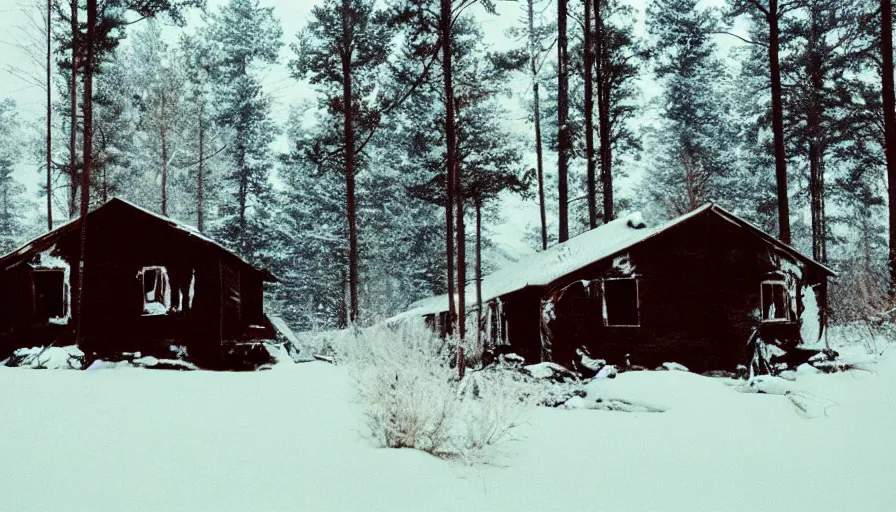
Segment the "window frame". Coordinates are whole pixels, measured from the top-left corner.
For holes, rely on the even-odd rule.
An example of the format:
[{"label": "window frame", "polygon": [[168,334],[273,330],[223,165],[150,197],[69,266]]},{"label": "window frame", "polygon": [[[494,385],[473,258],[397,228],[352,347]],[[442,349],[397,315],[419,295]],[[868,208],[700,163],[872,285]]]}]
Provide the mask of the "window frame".
[{"label": "window frame", "polygon": [[[782,279],[765,279],[760,284],[760,319],[761,323],[778,324],[794,323],[795,319],[791,317],[792,310],[792,302],[793,298],[790,292],[790,288],[786,280]],[[765,285],[780,286],[784,289],[784,295],[786,303],[784,308],[785,314],[785,318],[766,318],[765,300],[764,289]],[[772,300],[774,300],[774,289],[773,287]]]},{"label": "window frame", "polygon": [[[146,317],[164,316],[170,314],[173,310],[173,305],[170,298],[171,288],[170,280],[166,266],[161,265],[149,265],[142,268],[139,274],[142,303],[141,316]],[[146,275],[150,272],[154,273],[157,272],[162,276],[162,281],[167,286],[168,304],[165,304],[164,299],[167,291],[161,290],[163,301],[147,301],[146,293]],[[147,312],[146,306],[150,303],[157,303],[161,304],[166,308],[165,312]]]},{"label": "window frame", "polygon": [[[602,314],[603,326],[611,328],[640,328],[642,325],[642,319],[640,309],[640,280],[639,276],[633,275],[622,277],[605,277],[600,280],[601,294]],[[607,302],[606,281],[622,281],[627,280],[634,281],[635,285],[635,303],[637,318],[637,324],[610,324],[609,311]]]}]

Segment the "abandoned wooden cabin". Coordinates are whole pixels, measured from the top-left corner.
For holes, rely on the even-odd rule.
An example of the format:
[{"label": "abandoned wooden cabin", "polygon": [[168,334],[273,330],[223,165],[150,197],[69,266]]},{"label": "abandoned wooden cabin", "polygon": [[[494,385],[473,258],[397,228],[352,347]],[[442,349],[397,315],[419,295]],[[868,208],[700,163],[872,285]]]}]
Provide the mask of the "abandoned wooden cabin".
[{"label": "abandoned wooden cabin", "polygon": [[[194,229],[121,200],[114,198],[87,215],[80,348],[87,353],[118,354],[125,352],[166,353],[171,345],[186,347],[190,358],[197,363],[214,366],[226,343],[273,337],[274,331],[263,310],[263,284],[277,280],[271,273],[254,267]],[[80,254],[81,219],[76,219],[30,242],[0,259],[0,358],[14,348],[29,346],[67,345],[75,342],[78,312],[73,310],[72,294],[77,292],[76,272]]]},{"label": "abandoned wooden cabin", "polygon": [[[825,319],[827,279],[836,273],[713,203],[656,227],[647,227],[639,214],[616,220],[508,266],[482,279],[483,305],[482,328],[486,340],[503,351],[513,351],[531,363],[550,361],[570,366],[582,361],[577,349],[615,365],[633,364],[652,368],[667,362],[678,362],[695,371],[732,370],[750,360],[757,340],[789,351],[820,342]],[[403,317],[424,318],[427,324],[444,332],[447,321],[448,297],[442,296],[415,303]],[[476,301],[472,283],[467,300],[471,315],[475,315]]]}]

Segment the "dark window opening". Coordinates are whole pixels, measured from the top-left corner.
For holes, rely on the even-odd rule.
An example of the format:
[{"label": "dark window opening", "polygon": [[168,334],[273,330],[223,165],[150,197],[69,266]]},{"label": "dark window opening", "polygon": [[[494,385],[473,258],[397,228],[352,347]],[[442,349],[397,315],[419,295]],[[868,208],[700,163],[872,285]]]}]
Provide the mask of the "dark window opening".
[{"label": "dark window opening", "polygon": [[761,298],[762,320],[770,322],[783,322],[790,321],[791,317],[790,304],[790,295],[786,283],[782,281],[764,281],[761,286]]},{"label": "dark window opening", "polygon": [[244,279],[241,281],[243,298],[243,303],[241,309],[245,322],[250,326],[261,326],[265,324],[265,319],[263,303],[263,298],[264,294],[262,281],[253,279]]},{"label": "dark window opening", "polygon": [[167,314],[171,307],[171,292],[167,270],[163,267],[153,266],[155,267],[144,267],[140,274],[143,290],[143,315],[158,315]]},{"label": "dark window opening", "polygon": [[66,318],[65,284],[65,271],[61,269],[52,269],[48,270],[37,270],[33,272],[34,287],[35,293],[35,315],[38,320],[45,321],[56,318]]},{"label": "dark window opening", "polygon": [[619,279],[606,279],[603,284],[604,298],[604,313],[607,326],[640,326],[638,285],[637,278],[621,278]]}]

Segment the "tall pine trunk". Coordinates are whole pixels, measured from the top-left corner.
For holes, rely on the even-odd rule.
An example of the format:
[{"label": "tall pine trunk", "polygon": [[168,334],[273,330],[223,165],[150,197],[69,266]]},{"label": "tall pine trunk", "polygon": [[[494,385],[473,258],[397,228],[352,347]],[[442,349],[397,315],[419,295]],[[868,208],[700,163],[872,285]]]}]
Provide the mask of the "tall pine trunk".
[{"label": "tall pine trunk", "polygon": [[768,50],[772,99],[772,123],[774,147],[778,208],[779,238],[785,244],[791,244],[789,212],[789,202],[783,122],[782,90],[779,57],[779,27],[778,0],[769,0],[769,10],[766,16],[769,27],[769,46]]},{"label": "tall pine trunk", "polygon": [[584,0],[584,96],[586,152],[587,166],[587,182],[589,225],[591,229],[597,228],[596,181],[596,167],[594,145],[593,114],[593,72],[594,50],[592,26],[593,10],[593,0]]},{"label": "tall pine trunk", "polygon": [[465,336],[466,320],[466,298],[465,294],[466,282],[466,250],[464,208],[463,195],[460,184],[461,182],[461,167],[456,164],[455,177],[455,182],[456,218],[457,224],[456,228],[457,244],[457,284],[458,304],[457,308],[458,320],[458,330],[457,330],[459,341],[463,341]]},{"label": "tall pine trunk", "polygon": [[247,175],[248,171],[246,168],[247,163],[245,146],[247,135],[245,132],[239,135],[239,145],[238,168],[240,173],[238,189],[239,223],[239,245],[244,257],[248,246],[246,238],[247,222],[247,214],[248,177]]},{"label": "tall pine trunk", "polygon": [[[459,156],[455,160],[455,176],[454,193],[456,204],[455,208],[456,216],[457,258],[458,330],[457,329],[459,343],[464,341],[466,330],[466,251],[465,208],[462,184],[462,169]],[[460,106],[455,101],[455,118],[459,116]],[[455,142],[455,154],[459,155],[458,143]],[[463,375],[463,368],[460,368],[460,375]]]},{"label": "tall pine trunk", "polygon": [[822,96],[825,81],[823,74],[821,58],[819,54],[818,12],[813,9],[810,13],[810,30],[807,43],[806,68],[810,79],[811,91],[806,119],[808,132],[810,136],[809,155],[810,178],[809,183],[813,258],[822,263],[826,262],[826,221],[824,205],[825,194],[824,165],[826,145],[825,140],[825,129],[822,125],[824,114],[824,107]]},{"label": "tall pine trunk", "polygon": [[611,123],[610,116],[611,87],[607,71],[609,67],[609,51],[605,40],[604,23],[602,12],[602,0],[594,0],[596,14],[594,20],[596,31],[594,42],[596,49],[596,75],[598,99],[598,128],[603,210],[602,216],[604,224],[615,219],[614,206],[612,163],[612,152],[610,130]]},{"label": "tall pine trunk", "polygon": [[47,10],[46,27],[47,31],[46,64],[46,159],[46,169],[47,217],[48,230],[53,230],[52,196],[52,178],[51,174],[52,164],[52,140],[51,117],[52,113],[51,94],[51,44],[52,22],[51,18],[52,10],[52,0],[47,0]]},{"label": "tall pine trunk", "polygon": [[896,94],[894,94],[894,82],[892,12],[892,0],[880,0],[881,22],[882,97],[885,134],[885,153],[887,170],[888,188],[889,236],[889,258],[890,288],[891,294],[896,294]]},{"label": "tall pine trunk", "polygon": [[72,65],[70,81],[70,111],[69,172],[69,218],[74,218],[76,209],[78,184],[77,157],[77,105],[78,87],[77,83],[78,71],[79,32],[78,21],[78,0],[71,0],[71,25],[72,37],[71,60]]},{"label": "tall pine trunk", "polygon": [[546,212],[544,185],[543,159],[541,125],[539,84],[538,77],[538,63],[537,40],[534,25],[534,0],[527,0],[528,27],[529,31],[530,71],[533,90],[533,109],[535,132],[538,196],[540,215],[542,251],[547,249],[547,235]]},{"label": "tall pine trunk", "polygon": [[826,242],[824,204],[824,164],[823,147],[818,141],[814,141],[810,143],[809,152],[810,178],[810,199],[812,242],[813,259],[822,263],[826,263]]},{"label": "tall pine trunk", "polygon": [[345,158],[346,196],[349,243],[348,259],[349,275],[349,323],[357,323],[359,306],[358,295],[359,282],[356,213],[355,182],[355,135],[353,123],[352,78],[351,62],[352,56],[352,32],[350,22],[350,0],[343,0],[342,25],[342,54],[343,118],[345,146],[344,150]]},{"label": "tall pine trunk", "polygon": [[439,28],[442,53],[442,61],[445,107],[446,153],[446,248],[448,279],[449,311],[449,320],[447,328],[448,333],[453,333],[452,325],[457,319],[457,313],[454,300],[455,291],[454,274],[454,226],[452,212],[455,200],[456,140],[452,67],[452,50],[451,46],[452,38],[452,0],[440,0],[440,13]]},{"label": "tall pine trunk", "polygon": [[200,101],[199,108],[198,131],[199,156],[197,178],[197,227],[200,233],[204,233],[204,184],[204,141],[205,135],[204,112],[204,101]]},{"label": "tall pine trunk", "polygon": [[83,329],[85,285],[87,230],[87,216],[89,211],[90,191],[90,177],[93,160],[93,115],[92,102],[95,28],[97,20],[97,0],[87,0],[86,58],[84,64],[84,97],[83,101],[84,123],[83,148],[83,167],[81,175],[80,226],[80,254],[77,272],[77,297],[75,301],[76,325],[76,339],[79,344],[83,343]]},{"label": "tall pine trunk", "polygon": [[104,203],[108,201],[108,190],[107,171],[107,167],[103,165],[102,170],[102,202]]},{"label": "tall pine trunk", "polygon": [[569,238],[568,219],[568,169],[571,138],[568,122],[568,87],[569,83],[568,76],[569,61],[568,56],[567,15],[567,0],[558,0],[558,90],[557,94],[558,110],[558,177],[559,227],[558,240],[561,244]]},{"label": "tall pine trunk", "polygon": [[164,216],[168,216],[168,195],[167,191],[168,187],[168,175],[167,162],[168,158],[167,153],[167,137],[166,128],[163,124],[159,129],[161,149],[161,214]]},{"label": "tall pine trunk", "polygon": [[482,200],[477,200],[475,205],[476,223],[476,244],[475,267],[476,293],[477,308],[476,329],[477,337],[476,335],[477,347],[481,347],[482,339],[482,313],[483,309],[482,290],[482,220],[481,216],[482,204]]}]

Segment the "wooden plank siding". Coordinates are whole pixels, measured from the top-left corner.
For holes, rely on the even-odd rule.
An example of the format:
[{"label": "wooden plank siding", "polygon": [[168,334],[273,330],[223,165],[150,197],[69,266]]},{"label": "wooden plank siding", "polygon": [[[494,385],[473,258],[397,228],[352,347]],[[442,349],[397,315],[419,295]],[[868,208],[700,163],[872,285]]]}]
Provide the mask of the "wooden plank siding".
[{"label": "wooden plank siding", "polygon": [[[234,255],[198,238],[122,201],[108,203],[90,214],[87,224],[87,250],[85,259],[82,334],[81,350],[101,354],[137,352],[166,354],[171,345],[185,345],[192,359],[210,365],[220,358],[222,338],[239,341],[250,335],[273,336],[273,329],[249,329],[249,321],[265,325],[262,293],[263,283],[269,275],[250,267]],[[29,263],[41,252],[48,250],[74,268],[77,264],[79,251],[78,230],[63,228],[40,240],[31,254],[12,255],[20,261],[2,265],[10,256],[0,260],[0,303],[13,305],[8,312],[0,314],[0,360],[6,351],[24,346],[73,343],[76,318],[71,318],[66,326],[33,321],[33,293]],[[171,307],[166,314],[144,314],[144,285],[139,276],[144,267],[163,267],[167,273]],[[241,289],[249,290],[252,296],[248,301],[242,298]],[[72,271],[71,290],[78,290]]]},{"label": "wooden plank siding", "polygon": [[[533,287],[501,297],[507,319],[512,349],[531,362],[547,359],[568,366],[576,359],[576,348],[585,347],[592,357],[605,359],[614,364],[630,363],[652,368],[669,361],[678,362],[696,371],[721,369],[732,370],[748,360],[747,341],[755,329],[760,329],[764,336],[795,344],[799,342],[799,315],[802,310],[801,297],[796,301],[794,321],[769,325],[759,321],[761,282],[771,273],[790,273],[795,280],[798,291],[807,285],[823,284],[823,278],[804,264],[773,248],[745,230],[733,229],[726,221],[715,216],[705,216],[692,220],[681,228],[662,233],[617,255],[601,260],[567,275],[545,287]],[[624,275],[637,278],[639,326],[605,326],[602,280]],[[553,297],[553,320],[549,324],[552,342],[546,354],[540,354],[535,347],[544,301]],[[613,265],[616,256],[626,257],[625,265]]]}]

